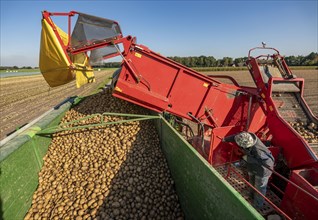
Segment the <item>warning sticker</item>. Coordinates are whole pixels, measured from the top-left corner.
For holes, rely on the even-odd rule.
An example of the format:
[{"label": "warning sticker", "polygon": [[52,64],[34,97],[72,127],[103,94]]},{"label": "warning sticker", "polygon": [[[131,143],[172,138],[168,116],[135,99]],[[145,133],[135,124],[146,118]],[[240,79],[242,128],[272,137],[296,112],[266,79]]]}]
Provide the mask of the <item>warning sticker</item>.
[{"label": "warning sticker", "polygon": [[121,92],[122,92],[122,88],[121,90],[120,88],[116,86],[115,89],[116,91]]},{"label": "warning sticker", "polygon": [[139,58],[141,58],[143,56],[139,53],[135,52],[135,56]]}]

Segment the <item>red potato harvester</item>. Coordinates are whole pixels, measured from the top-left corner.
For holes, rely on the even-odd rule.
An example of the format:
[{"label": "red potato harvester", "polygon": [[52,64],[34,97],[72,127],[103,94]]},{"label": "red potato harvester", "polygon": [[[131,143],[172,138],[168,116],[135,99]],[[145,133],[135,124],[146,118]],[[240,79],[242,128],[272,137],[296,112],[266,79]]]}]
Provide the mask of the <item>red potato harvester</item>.
[{"label": "red potato harvester", "polygon": [[[114,21],[72,11],[68,13],[54,13],[43,11],[40,63],[40,68],[44,77],[50,86],[58,86],[69,82],[76,78],[77,86],[94,81],[94,77],[91,65],[114,56],[122,56],[122,67],[116,71],[113,77],[112,87],[114,96],[136,104],[156,112],[173,115],[175,121],[190,130],[193,123],[199,132],[187,139],[199,153],[217,170],[227,179],[234,175],[237,181],[255,189],[244,177],[244,168],[237,165],[243,157],[238,145],[222,142],[224,137],[243,131],[253,132],[267,145],[275,159],[275,165],[272,176],[269,181],[269,190],[266,195],[266,207],[258,212],[265,216],[269,213],[276,213],[285,219],[318,219],[318,170],[317,143],[313,137],[317,129],[318,120],[313,114],[303,97],[304,80],[295,76],[291,71],[277,49],[264,46],[251,49],[248,54],[247,67],[257,87],[240,86],[231,76],[206,76],[169,59],[151,50],[147,47],[136,43],[136,38],[131,36],[123,37],[119,24]],[[52,16],[68,16],[68,33],[63,32],[52,20]],[[296,125],[306,125],[308,122],[309,136],[304,137]],[[233,83],[221,83],[218,78],[229,80]],[[72,31],[72,22],[73,17],[78,18]],[[242,193],[242,189],[238,187],[237,191]],[[262,55],[252,56],[256,52]],[[265,51],[272,54],[262,54]]]}]

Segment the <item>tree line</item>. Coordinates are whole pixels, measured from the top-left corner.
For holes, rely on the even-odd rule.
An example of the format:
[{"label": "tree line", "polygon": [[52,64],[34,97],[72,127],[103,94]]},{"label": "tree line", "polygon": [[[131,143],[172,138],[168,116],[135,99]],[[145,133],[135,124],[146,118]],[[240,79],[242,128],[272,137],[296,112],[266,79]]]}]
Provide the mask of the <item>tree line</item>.
[{"label": "tree line", "polygon": [[285,59],[288,65],[291,66],[318,66],[318,53],[315,53],[313,52],[306,56],[291,56],[285,57]]},{"label": "tree line", "polygon": [[[230,57],[224,57],[221,59],[217,59],[212,56],[189,56],[185,57],[175,56],[170,56],[168,58],[188,67],[226,67],[233,66],[240,67],[244,66],[247,59],[247,57],[232,58]],[[286,56],[285,59],[289,66],[318,66],[318,53],[313,52],[306,56],[298,55],[300,56]],[[98,67],[116,68],[120,67],[121,62],[110,62]]]},{"label": "tree line", "polygon": [[[244,66],[247,59],[247,57],[243,57],[232,59],[234,58],[228,57],[224,57],[221,59],[217,59],[212,56],[196,56],[182,57],[175,56],[171,57],[167,57],[188,67],[219,67],[238,66],[236,67]],[[285,60],[289,66],[317,66],[318,64],[318,53],[313,52],[306,56],[287,56],[286,55]]]},{"label": "tree line", "polygon": [[12,70],[27,69],[38,69],[38,67],[34,67],[34,68],[30,66],[25,66],[21,67],[15,66],[0,66],[0,70]]}]

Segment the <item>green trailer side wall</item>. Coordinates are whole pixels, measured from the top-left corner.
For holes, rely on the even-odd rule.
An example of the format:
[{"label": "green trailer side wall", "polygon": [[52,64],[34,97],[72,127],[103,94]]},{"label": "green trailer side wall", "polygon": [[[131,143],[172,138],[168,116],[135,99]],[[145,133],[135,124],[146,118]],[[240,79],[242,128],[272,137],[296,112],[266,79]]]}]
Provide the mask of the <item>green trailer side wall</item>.
[{"label": "green trailer side wall", "polygon": [[163,120],[157,120],[156,124],[161,141],[161,145],[166,157],[173,178],[175,182],[176,188],[180,201],[183,210],[187,219],[232,219],[230,220],[239,219],[264,219],[261,215],[241,197],[239,193],[232,188],[214,168],[210,165],[193,149],[191,145],[186,142],[166,120],[162,119]]},{"label": "green trailer side wall", "polygon": [[[31,204],[33,194],[37,187],[38,183],[38,174],[42,166],[43,161],[42,159],[46,153],[49,145],[51,142],[51,138],[47,137],[35,136],[24,144],[3,160],[0,164],[1,173],[0,178],[0,191],[1,195],[0,206],[0,219],[10,220],[14,219],[23,219]],[[65,113],[62,113],[49,124],[48,127],[54,126],[58,124]]]}]

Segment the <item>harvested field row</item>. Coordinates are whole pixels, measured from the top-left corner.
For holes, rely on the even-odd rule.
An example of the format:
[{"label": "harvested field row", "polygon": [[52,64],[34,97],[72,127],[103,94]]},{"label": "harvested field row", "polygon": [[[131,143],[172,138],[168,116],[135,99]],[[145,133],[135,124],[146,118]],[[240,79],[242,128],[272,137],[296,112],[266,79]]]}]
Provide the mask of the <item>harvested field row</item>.
[{"label": "harvested field row", "polygon": [[[32,205],[25,219],[135,219],[184,219],[166,161],[160,148],[158,135],[152,121],[136,121],[123,124],[119,124],[78,131],[66,131],[55,134],[47,154],[44,158],[44,164],[39,174],[39,185],[33,197]],[[67,112],[61,122],[68,122],[96,113],[111,112],[117,112],[139,114],[146,114],[145,110],[132,104],[113,98],[109,92],[102,92],[87,98],[79,105]],[[80,124],[81,125],[100,122],[99,115]],[[105,116],[105,121],[117,121],[123,118],[116,116]]]},{"label": "harvested field row", "polygon": [[113,71],[103,71],[95,73],[96,81],[95,83],[85,85],[77,90],[74,83],[70,83],[65,85],[54,88],[50,88],[42,76],[43,75],[5,78],[1,78],[0,83],[0,120],[1,126],[0,135],[0,139],[3,139],[8,133],[13,131],[18,127],[30,122],[31,121],[59,103],[68,97],[75,96],[75,95],[82,96],[88,95],[95,90],[98,85],[109,78]]}]

